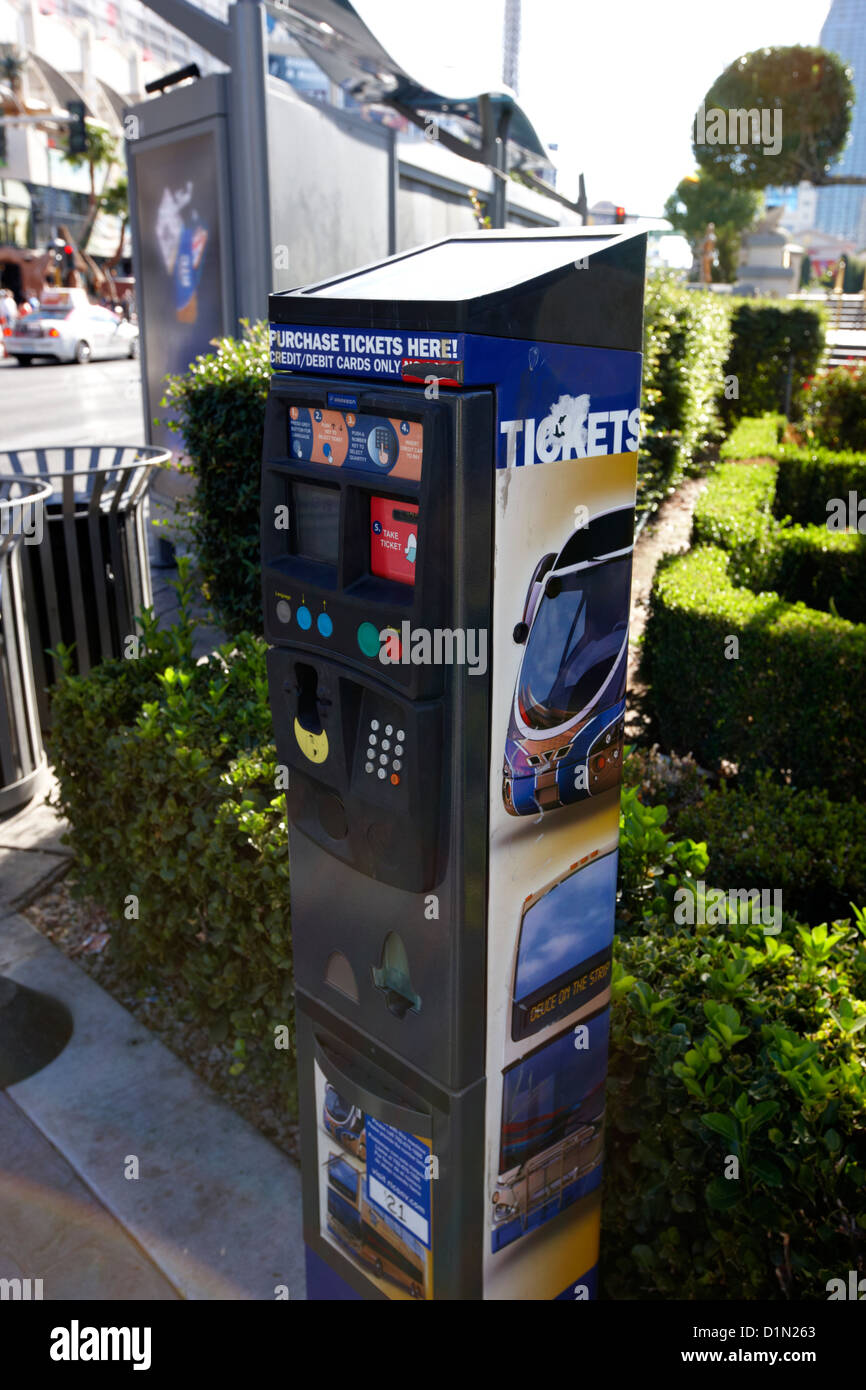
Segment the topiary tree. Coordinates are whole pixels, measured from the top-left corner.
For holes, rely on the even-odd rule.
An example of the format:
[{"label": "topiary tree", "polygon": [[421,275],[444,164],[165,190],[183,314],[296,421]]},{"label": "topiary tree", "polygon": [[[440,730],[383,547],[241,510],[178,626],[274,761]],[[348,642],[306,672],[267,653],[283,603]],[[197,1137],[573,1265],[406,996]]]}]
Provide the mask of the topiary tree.
[{"label": "topiary tree", "polygon": [[695,124],[693,146],[695,157],[702,170],[721,183],[755,188],[794,185],[804,180],[818,186],[846,184],[866,185],[866,169],[860,174],[831,174],[830,167],[842,151],[848,134],[855,95],[851,73],[839,57],[818,47],[795,46],[763,49],[744,55],[729,65],[715,81],[704,98],[703,109],[742,112],[770,110],[781,114],[781,148],[776,155],[766,156],[761,144],[749,139],[750,129],[736,129],[743,140],[732,141],[729,121],[725,143],[712,143],[713,127],[708,121],[704,140],[699,141],[700,127]]}]

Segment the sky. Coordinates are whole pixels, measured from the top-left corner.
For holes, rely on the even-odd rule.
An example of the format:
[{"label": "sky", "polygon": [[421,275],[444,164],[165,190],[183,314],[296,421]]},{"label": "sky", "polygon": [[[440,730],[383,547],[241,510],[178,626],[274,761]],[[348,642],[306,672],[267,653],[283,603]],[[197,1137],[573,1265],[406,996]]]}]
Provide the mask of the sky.
[{"label": "sky", "polygon": [[[605,199],[643,216],[661,216],[665,199],[694,167],[690,136],[695,110],[715,78],[738,56],[761,47],[817,44],[830,0],[698,0],[523,0],[518,98],[544,142],[557,142],[558,188],[568,196],[576,197],[578,174],[584,172],[589,204]],[[405,4],[398,0],[352,0],[358,12],[399,64],[417,79],[450,95],[467,95],[501,84],[503,0],[437,0],[431,5]]]}]

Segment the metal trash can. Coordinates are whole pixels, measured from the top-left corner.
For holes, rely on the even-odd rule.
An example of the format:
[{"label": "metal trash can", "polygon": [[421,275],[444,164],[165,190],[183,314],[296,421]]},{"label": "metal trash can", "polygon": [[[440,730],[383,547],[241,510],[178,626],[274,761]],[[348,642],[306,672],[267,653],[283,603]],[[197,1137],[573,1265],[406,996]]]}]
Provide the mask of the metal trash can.
[{"label": "metal trash can", "polygon": [[37,545],[43,532],[45,505],[52,492],[50,484],[34,480],[0,477],[0,815],[25,805],[37,791],[47,765],[42,741],[24,600],[21,548],[32,549]]},{"label": "metal trash can", "polygon": [[59,676],[59,663],[49,654],[60,642],[73,647],[74,670],[84,675],[103,658],[122,656],[124,639],[135,632],[135,616],[152,601],[146,530],[146,497],[156,466],[170,459],[169,451],[152,447],[99,445],[91,446],[33,448],[0,452],[0,476],[30,477],[50,484],[53,493],[45,505],[44,536],[41,545],[25,547],[23,570],[33,666],[41,727],[47,730],[50,722],[49,690]]}]

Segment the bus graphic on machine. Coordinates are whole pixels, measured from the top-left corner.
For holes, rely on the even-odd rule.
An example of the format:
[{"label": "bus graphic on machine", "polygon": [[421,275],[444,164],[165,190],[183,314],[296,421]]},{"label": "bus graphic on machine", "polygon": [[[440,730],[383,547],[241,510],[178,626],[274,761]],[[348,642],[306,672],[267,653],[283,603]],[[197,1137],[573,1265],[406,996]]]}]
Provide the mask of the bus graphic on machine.
[{"label": "bus graphic on machine", "polygon": [[604,851],[594,850],[567,867],[558,877],[525,899],[515,950],[513,974],[510,1040],[506,1062],[514,1060],[526,1046],[525,1040],[533,1037],[535,1047],[561,1029],[564,1019],[598,1009],[609,998],[616,895],[618,853],[615,846]]},{"label": "bus graphic on machine", "polygon": [[603,1142],[604,1088],[607,1065],[609,1006],[575,1027],[570,1026],[555,1038],[527,1055],[504,1072],[500,1144],[499,1173],[492,1195],[492,1249],[494,1253],[548,1221],[592,1191],[601,1182]]},{"label": "bus graphic on machine", "polygon": [[514,693],[504,756],[503,801],[512,815],[534,815],[596,795],[620,785],[622,765],[634,509],[629,506],[602,513],[571,535],[559,554],[547,553],[538,563],[530,581],[522,617],[514,629],[514,640],[525,647]]},{"label": "bus graphic on machine", "polygon": [[364,1111],[344,1100],[330,1083],[325,1086],[322,1120],[325,1131],[337,1142],[363,1162],[366,1157],[366,1128]]},{"label": "bus graphic on machine", "polygon": [[359,1264],[372,1270],[376,1277],[397,1284],[417,1299],[425,1299],[426,1253],[423,1246],[401,1224],[369,1202],[363,1190],[363,1175],[340,1155],[332,1153],[328,1157],[327,1231]]}]

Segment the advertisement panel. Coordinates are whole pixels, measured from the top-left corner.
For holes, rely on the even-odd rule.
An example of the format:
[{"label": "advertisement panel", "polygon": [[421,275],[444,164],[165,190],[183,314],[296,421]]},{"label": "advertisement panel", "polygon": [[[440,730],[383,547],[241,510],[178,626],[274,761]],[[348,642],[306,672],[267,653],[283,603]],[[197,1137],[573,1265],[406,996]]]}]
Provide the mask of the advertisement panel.
[{"label": "advertisement panel", "polygon": [[133,153],[137,214],[136,275],[138,311],[142,327],[146,381],[146,413],[151,430],[151,442],[177,450],[179,438],[163,425],[153,425],[163,393],[166,374],[184,373],[195,356],[208,351],[211,340],[225,331],[221,259],[223,253],[220,211],[220,154],[215,130],[206,130],[184,138],[146,145]]},{"label": "advertisement panel", "polygon": [[490,781],[485,1299],[591,1297],[595,1291],[616,874],[635,491],[639,356],[523,343],[500,348],[513,361],[500,396],[492,627],[494,684]]},{"label": "advertisement panel", "polygon": [[350,1259],[388,1299],[433,1299],[432,1226],[433,1189],[430,1141],[387,1124],[346,1101],[317,1065],[315,1071],[320,1187],[320,1232],[324,1240]]}]

